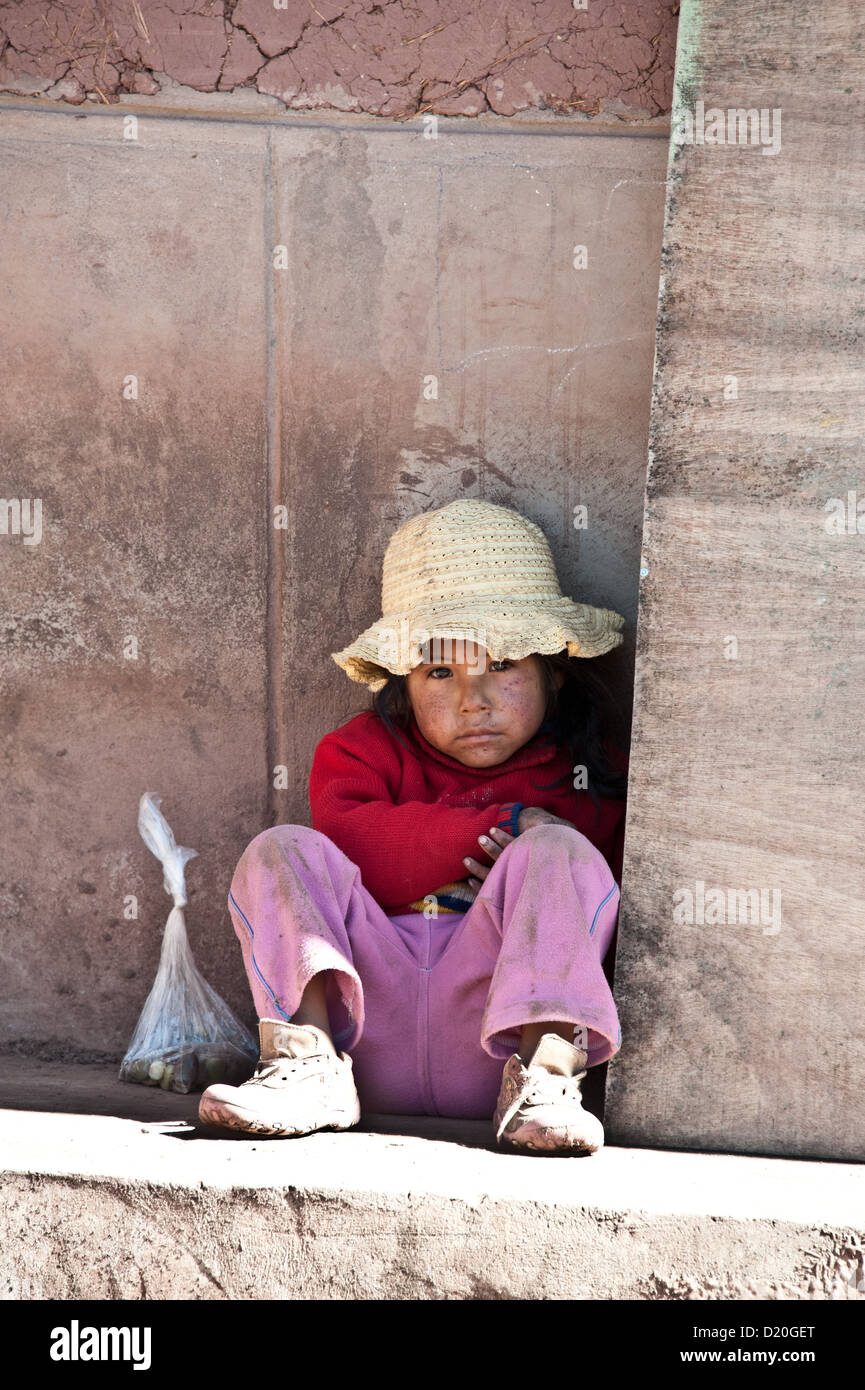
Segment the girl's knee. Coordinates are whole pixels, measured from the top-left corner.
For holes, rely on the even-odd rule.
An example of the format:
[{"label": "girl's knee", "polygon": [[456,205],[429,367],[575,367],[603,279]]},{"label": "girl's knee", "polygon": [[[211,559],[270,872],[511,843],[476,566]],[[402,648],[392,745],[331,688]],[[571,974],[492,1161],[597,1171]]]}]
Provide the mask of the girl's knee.
[{"label": "girl's knee", "polygon": [[595,865],[610,873],[609,867],[603,854],[588,837],[574,827],[556,823],[549,823],[536,826],[520,834],[511,847],[526,843],[524,848],[558,861],[563,859],[572,864]]},{"label": "girl's knee", "polygon": [[540,844],[553,850],[571,855],[576,852],[582,857],[588,857],[589,850],[593,856],[600,853],[589,839],[575,827],[557,823],[545,823],[533,827],[521,833],[517,838],[516,843],[528,841],[535,845]]},{"label": "girl's knee", "polygon": [[243,880],[251,873],[266,871],[278,873],[288,864],[295,864],[302,868],[309,868],[311,863],[320,857],[325,847],[331,843],[322,833],[304,825],[288,823],[275,826],[262,831],[248,844],[239,861],[235,873],[235,882]]},{"label": "girl's knee", "polygon": [[245,854],[255,853],[263,859],[287,849],[312,847],[328,839],[322,833],[301,824],[286,823],[271,827],[259,833],[248,845]]}]

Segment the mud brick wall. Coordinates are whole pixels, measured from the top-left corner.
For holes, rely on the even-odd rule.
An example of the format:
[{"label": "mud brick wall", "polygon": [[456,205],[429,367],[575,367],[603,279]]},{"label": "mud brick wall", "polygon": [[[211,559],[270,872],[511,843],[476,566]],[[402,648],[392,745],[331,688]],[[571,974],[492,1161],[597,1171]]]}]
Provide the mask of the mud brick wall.
[{"label": "mud brick wall", "polygon": [[110,103],[127,94],[156,95],[166,80],[200,91],[224,93],[248,87],[298,110],[327,108],[401,119],[426,111],[474,116],[486,112],[507,116],[530,110],[619,114],[634,118],[662,115],[669,111],[678,0],[544,0],[543,5],[520,0],[503,7],[499,0],[434,0],[377,2],[366,0],[158,0],[84,0],[70,5],[40,0],[4,0],[0,5],[0,91],[45,95],[76,104],[90,98]]}]

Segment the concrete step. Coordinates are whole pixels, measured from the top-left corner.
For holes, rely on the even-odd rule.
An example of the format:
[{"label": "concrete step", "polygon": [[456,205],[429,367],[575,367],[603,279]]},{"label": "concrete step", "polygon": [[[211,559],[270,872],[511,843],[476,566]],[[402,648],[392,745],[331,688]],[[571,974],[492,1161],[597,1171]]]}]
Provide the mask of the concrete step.
[{"label": "concrete step", "polygon": [[865,1171],[861,1165],[611,1147],[588,1159],[531,1157],[496,1150],[490,1124],[428,1117],[366,1116],[359,1130],[289,1139],[212,1139],[194,1125],[198,1099],[118,1082],[114,1066],[47,1062],[0,1056],[0,1163],[4,1196],[0,1213],[0,1254],[7,1298],[76,1299],[420,1299],[424,1300],[595,1299],[680,1300],[865,1298]]}]

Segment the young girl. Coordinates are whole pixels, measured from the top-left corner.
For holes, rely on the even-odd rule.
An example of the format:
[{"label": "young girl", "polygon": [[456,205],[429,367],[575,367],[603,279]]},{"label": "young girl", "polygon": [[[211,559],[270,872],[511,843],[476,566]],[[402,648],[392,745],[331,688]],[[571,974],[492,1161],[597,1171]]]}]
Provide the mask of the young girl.
[{"label": "young girl", "polygon": [[320,740],[309,779],[312,828],[288,824],[263,831],[246,848],[233,878],[228,904],[260,1020],[261,1060],[255,1075],[242,1086],[212,1085],[201,1099],[201,1122],[216,1128],[284,1136],[355,1126],[364,1111],[492,1118],[499,1141],[528,1152],[592,1153],[604,1143],[601,1122],[582,1107],[580,1085],[586,1068],[606,1061],[621,1045],[616,1009],[602,965],[616,928],[624,823],[625,760],[605,733],[599,701],[581,663],[620,644],[621,616],[563,598],[544,532],[515,511],[478,500],[463,500],[412,518],[393,535],[383,563],[383,618],[333,659],[352,677],[374,690],[373,707]]}]

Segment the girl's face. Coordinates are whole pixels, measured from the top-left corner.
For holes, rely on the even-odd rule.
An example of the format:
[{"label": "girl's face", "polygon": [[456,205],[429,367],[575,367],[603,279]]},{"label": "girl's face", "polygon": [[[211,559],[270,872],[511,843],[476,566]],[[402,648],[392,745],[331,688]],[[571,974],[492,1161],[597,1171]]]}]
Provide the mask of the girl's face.
[{"label": "girl's face", "polygon": [[[534,655],[518,660],[493,660],[489,653],[471,642],[450,644],[464,660],[420,664],[406,676],[406,687],[417,724],[424,738],[440,751],[473,768],[492,767],[507,760],[536,734],[545,716],[546,696],[541,664]],[[556,672],[556,686],[560,686],[564,676]],[[440,640],[448,655],[448,641]]]}]

